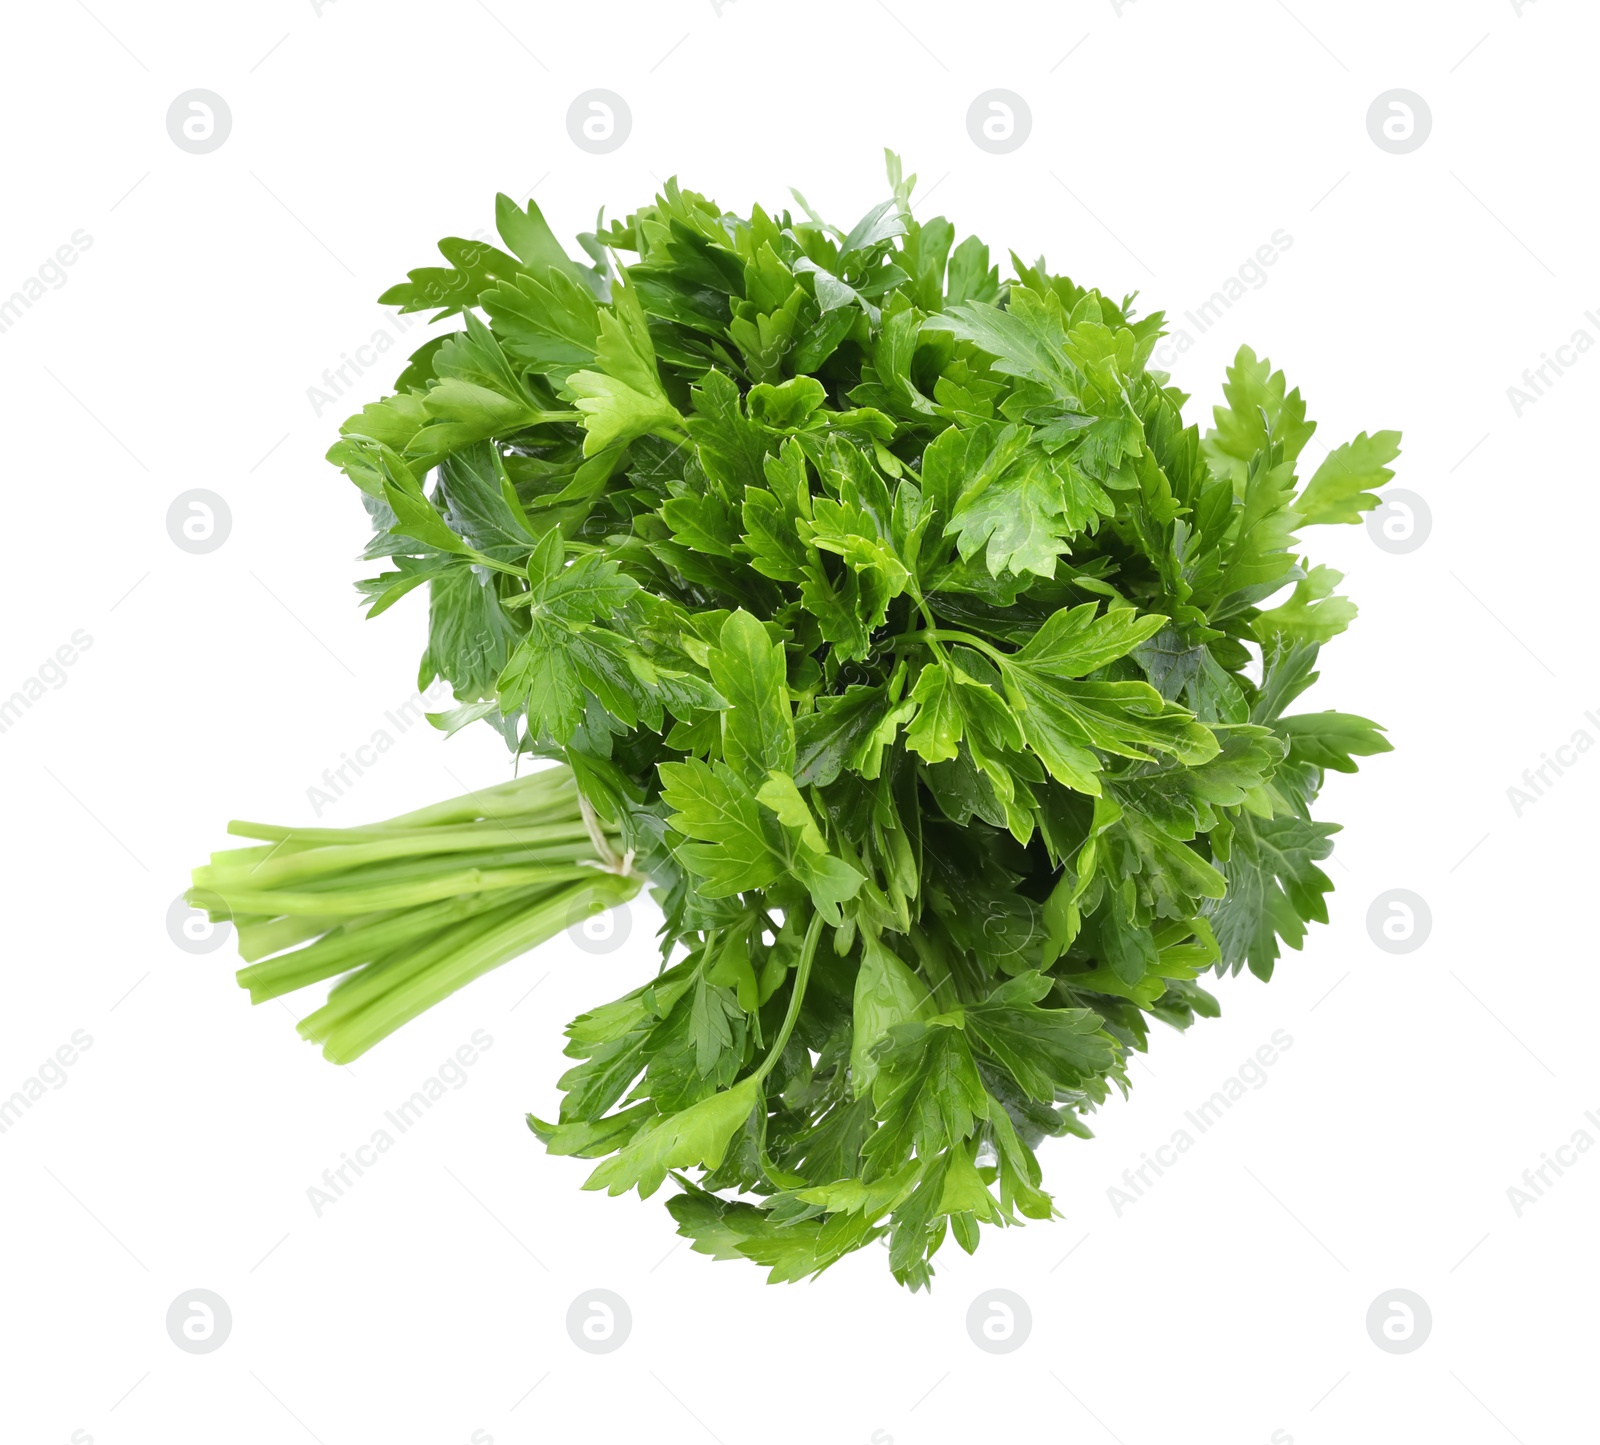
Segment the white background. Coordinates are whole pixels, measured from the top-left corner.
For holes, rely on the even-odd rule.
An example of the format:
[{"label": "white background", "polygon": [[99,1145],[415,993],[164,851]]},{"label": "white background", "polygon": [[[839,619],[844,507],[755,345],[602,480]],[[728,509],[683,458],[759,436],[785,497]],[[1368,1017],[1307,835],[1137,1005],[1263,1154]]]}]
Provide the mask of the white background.
[{"label": "white background", "polygon": [[[20,8],[6,22],[3,298],[82,228],[93,244],[0,338],[8,447],[0,697],[20,687],[79,628],[93,643],[1,738],[8,911],[0,1096],[83,1029],[94,1043],[0,1140],[0,1435],[9,1443],[570,1441],[933,1443],[997,1435],[1126,1445],[1591,1440],[1599,1151],[1585,1153],[1518,1217],[1506,1192],[1600,1108],[1592,1043],[1592,825],[1600,758],[1588,752],[1518,817],[1506,789],[1580,728],[1600,739],[1593,615],[1595,353],[1517,414],[1506,391],[1600,307],[1594,245],[1594,14],[1571,0],[1287,0],[935,4],[678,0],[642,6],[279,0],[246,6],[97,0]],[[784,205],[790,183],[844,226],[881,197],[886,143],[935,191],[921,211],[1174,315],[1200,304],[1281,227],[1293,246],[1174,368],[1202,420],[1242,340],[1290,371],[1330,447],[1364,428],[1404,429],[1399,477],[1432,511],[1425,545],[1395,556],[1354,526],[1308,537],[1363,609],[1309,701],[1379,717],[1398,750],[1329,785],[1323,810],[1341,822],[1331,919],[1270,983],[1223,981],[1224,1017],[1181,1036],[1161,1028],[1132,1098],[1099,1117],[1097,1140],[1048,1143],[1043,1164],[1065,1218],[946,1249],[932,1295],[901,1292],[872,1248],[811,1285],[767,1287],[756,1268],[693,1256],[660,1204],[581,1193],[582,1162],[546,1158],[521,1119],[554,1106],[562,1023],[651,969],[653,917],[639,908],[626,946],[595,957],[562,940],[484,980],[342,1072],[297,1040],[286,1008],[247,1006],[230,948],[197,957],[168,938],[166,911],[232,816],[311,821],[307,790],[409,698],[424,627],[420,597],[366,625],[351,589],[367,527],[354,491],[320,459],[341,417],[390,383],[401,348],[319,417],[307,390],[390,319],[372,299],[449,235],[489,226],[495,190],[534,195],[563,236],[642,203],[669,174],[735,208]],[[449,741],[413,729],[323,818],[354,824],[499,779],[504,752],[485,728]],[[306,1193],[479,1028],[494,1041],[455,1090],[319,1219]],[[1119,1218],[1106,1193],[1279,1028],[1294,1042],[1247,1097]],[[567,105],[592,86],[626,97],[633,133],[612,155],[587,155],[567,135]],[[609,1356],[581,1353],[564,1327],[574,1297],[603,1286],[629,1302],[632,1336]],[[198,1287],[229,1302],[233,1333],[214,1354],[183,1354],[165,1332],[168,1304]],[[1026,97],[1033,131],[1009,156],[979,150],[965,127],[971,99],[997,86]],[[168,104],[197,86],[227,99],[233,131],[219,150],[192,156],[168,139]],[[1395,86],[1425,97],[1434,127],[1421,149],[1396,157],[1368,137],[1368,105]],[[1393,1356],[1368,1339],[1367,1307],[1395,1287],[1421,1294],[1434,1319],[1422,1349]],[[231,536],[203,557],[168,540],[167,507],[196,486],[228,500]],[[966,1310],[991,1287],[1029,1302],[1032,1336],[1007,1356],[974,1347]],[[1375,947],[1366,910],[1391,887],[1428,901],[1432,935],[1405,957]]]}]

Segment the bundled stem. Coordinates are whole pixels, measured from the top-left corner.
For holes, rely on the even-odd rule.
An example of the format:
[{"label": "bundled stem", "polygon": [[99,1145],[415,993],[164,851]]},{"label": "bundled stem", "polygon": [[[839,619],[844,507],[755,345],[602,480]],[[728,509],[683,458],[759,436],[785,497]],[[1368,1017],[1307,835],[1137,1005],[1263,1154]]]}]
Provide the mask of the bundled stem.
[{"label": "bundled stem", "polygon": [[228,824],[233,835],[263,841],[257,846],[219,851],[194,872],[188,900],[215,920],[232,919],[245,965],[236,976],[256,1004],[328,979],[336,979],[325,1004],[300,1022],[298,1031],[335,1063],[351,1062],[411,1019],[473,980],[588,916],[628,901],[643,882],[619,863],[611,831],[582,805],[569,769],[557,767],[378,823],[348,829],[298,828],[237,821]]}]

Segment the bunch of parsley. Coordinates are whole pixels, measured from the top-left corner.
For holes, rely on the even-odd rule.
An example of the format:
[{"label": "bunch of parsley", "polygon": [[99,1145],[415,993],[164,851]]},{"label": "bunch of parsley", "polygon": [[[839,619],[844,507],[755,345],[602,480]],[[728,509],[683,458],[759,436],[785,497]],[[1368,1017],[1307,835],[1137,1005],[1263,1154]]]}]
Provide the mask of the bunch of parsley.
[{"label": "bunch of parsley", "polygon": [[[460,323],[416,352],[391,395],[350,418],[330,456],[363,493],[385,570],[361,585],[376,613],[425,585],[430,621],[420,680],[447,679],[460,705],[440,726],[488,720],[517,754],[558,760],[562,791],[423,820],[394,820],[344,840],[288,831],[302,872],[324,857],[321,889],[280,910],[267,887],[239,897],[257,956],[329,928],[312,968],[287,953],[246,970],[263,996],[361,963],[334,1058],[353,1054],[508,952],[560,928],[561,910],[622,901],[647,877],[665,915],[659,973],[571,1023],[559,1118],[528,1121],[551,1152],[600,1160],[586,1187],[649,1194],[673,1176],[672,1216],[699,1250],[803,1278],[885,1235],[895,1277],[917,1288],[948,1233],[970,1252],[982,1226],[1052,1215],[1036,1151],[1047,1136],[1083,1135],[1157,1019],[1180,1028],[1219,1009],[1197,978],[1247,967],[1262,979],[1325,913],[1331,825],[1310,816],[1325,771],[1388,748],[1376,723],[1343,712],[1292,712],[1323,645],[1355,616],[1333,570],[1297,558],[1299,528],[1357,521],[1392,474],[1398,434],[1361,435],[1329,452],[1303,487],[1296,469],[1314,426],[1280,372],[1241,349],[1206,437],[1182,419],[1184,396],[1148,366],[1163,321],[1013,256],[1007,281],[981,241],[910,214],[912,184],[890,156],[891,197],[842,233],[809,209],[735,216],[676,184],[568,256],[535,208],[497,198],[498,246],[456,238],[382,300]],[[373,858],[403,859],[418,907],[371,907]],[[198,875],[220,910],[259,851]],[[455,894],[470,840],[502,880]],[[525,833],[544,849],[516,872]]]}]

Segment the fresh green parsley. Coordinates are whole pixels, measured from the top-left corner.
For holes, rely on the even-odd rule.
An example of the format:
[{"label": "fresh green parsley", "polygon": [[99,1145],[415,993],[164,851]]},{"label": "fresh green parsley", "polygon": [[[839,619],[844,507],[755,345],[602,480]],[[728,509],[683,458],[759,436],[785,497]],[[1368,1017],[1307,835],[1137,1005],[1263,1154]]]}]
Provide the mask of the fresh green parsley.
[{"label": "fresh green parsley", "polygon": [[429,627],[419,680],[449,682],[458,704],[438,726],[493,725],[516,757],[552,760],[519,780],[367,829],[233,828],[259,842],[196,871],[194,899],[236,921],[253,999],[340,979],[300,1031],[346,1062],[467,981],[648,883],[664,915],[659,970],[571,1023],[558,1112],[528,1122],[551,1153],[593,1161],[586,1188],[649,1195],[671,1181],[670,1213],[697,1250],[799,1280],[880,1239],[897,1280],[922,1287],[947,1236],[970,1252],[983,1228],[1052,1216],[1039,1158],[1044,1139],[1087,1134],[1157,1021],[1179,1028],[1219,1010],[1200,978],[1248,969],[1262,980],[1326,913],[1332,825],[1311,816],[1324,774],[1388,749],[1378,724],[1345,712],[1296,710],[1324,646],[1355,617],[1334,570],[1299,555],[1304,528],[1360,520],[1391,476],[1397,433],[1360,434],[1301,477],[1313,425],[1280,371],[1241,349],[1207,434],[1183,420],[1184,395],[1148,365],[1163,319],[1017,258],[910,212],[913,183],[889,157],[891,196],[844,232],[800,206],[736,216],[670,181],[652,203],[563,249],[534,205],[497,198],[498,246],[456,239],[381,299],[451,325],[412,356],[393,393],[347,420],[329,456],[359,489],[373,524],[370,615],[425,587]]}]

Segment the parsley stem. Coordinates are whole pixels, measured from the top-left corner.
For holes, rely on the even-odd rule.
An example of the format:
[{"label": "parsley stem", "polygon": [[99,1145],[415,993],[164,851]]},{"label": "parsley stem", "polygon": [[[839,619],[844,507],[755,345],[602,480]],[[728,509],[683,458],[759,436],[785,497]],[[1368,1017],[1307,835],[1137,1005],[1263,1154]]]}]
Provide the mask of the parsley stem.
[{"label": "parsley stem", "polygon": [[[581,820],[570,823],[526,827],[486,826],[422,829],[371,840],[359,840],[299,851],[287,851],[258,862],[252,867],[209,864],[194,870],[193,885],[223,890],[232,882],[247,890],[278,886],[333,873],[343,873],[361,865],[424,855],[432,856],[489,849],[503,854],[507,863],[544,859],[552,852],[574,857],[582,855],[575,845],[593,840]],[[611,861],[608,846],[601,859]]]},{"label": "parsley stem", "polygon": [[[435,874],[425,879],[330,891],[230,890],[225,896],[229,909],[245,912],[322,915],[344,917],[427,903],[465,893],[482,892],[537,883],[574,882],[592,877],[596,869],[576,863],[566,866],[539,864],[517,867],[485,868],[475,867]],[[191,903],[204,907],[208,888],[190,889]]]},{"label": "parsley stem", "polygon": [[548,885],[536,884],[494,895],[475,894],[461,895],[420,906],[338,922],[313,943],[263,962],[254,962],[237,972],[238,983],[250,990],[252,1003],[268,1000],[383,958],[393,950],[416,946],[446,927],[489,910],[501,902],[517,900],[529,905],[550,891]]},{"label": "parsley stem", "polygon": [[916,605],[925,625],[920,632],[904,635],[922,641],[927,645],[941,664],[948,662],[948,658],[940,643],[936,619],[919,591],[916,595]]},{"label": "parsley stem", "polygon": [[577,787],[570,769],[551,768],[524,774],[502,783],[470,791],[463,796],[388,819],[377,827],[404,827],[471,822],[480,818],[506,818],[563,804],[575,805]]},{"label": "parsley stem", "polygon": [[1008,655],[984,640],[969,633],[947,629],[938,629],[932,634],[936,639],[970,647],[981,652],[997,662],[1002,664],[1009,661]]},{"label": "parsley stem", "polygon": [[643,881],[589,869],[576,887],[555,890],[530,907],[516,900],[446,932],[448,937],[426,951],[426,961],[419,969],[414,955],[408,957],[406,976],[375,998],[346,1014],[340,989],[331,993],[328,1005],[300,1024],[301,1033],[323,1043],[324,1056],[334,1063],[351,1062],[407,1022],[478,977],[562,931],[577,918],[594,911],[593,904],[615,908],[633,897]]},{"label": "parsley stem", "polygon": [[556,767],[382,822],[354,828],[290,827],[235,821],[229,832],[261,841],[257,846],[222,850],[194,872],[190,902],[236,924],[244,966],[237,976],[257,1003],[335,977],[324,1005],[302,1021],[300,1030],[336,1062],[349,1062],[407,1021],[476,977],[567,927],[583,914],[627,902],[644,882],[612,845],[618,831],[586,806],[567,768]]},{"label": "parsley stem", "polygon": [[787,1044],[797,1021],[807,986],[823,922],[822,915],[814,911],[803,942],[790,1001],[778,1035],[755,1076],[759,1080],[764,1080],[775,1066]]},{"label": "parsley stem", "polygon": [[464,554],[472,563],[527,581],[527,571],[525,566],[518,566],[501,562],[475,550],[470,550]]},{"label": "parsley stem", "polygon": [[611,847],[600,822],[587,796],[580,792],[578,798],[583,826],[587,836],[597,854],[608,871],[621,874],[629,870],[623,859]]},{"label": "parsley stem", "polygon": [[944,642],[966,646],[983,653],[998,663],[1004,663],[1010,660],[1009,656],[988,642],[972,634],[957,630],[941,628],[933,625],[933,619],[923,612],[929,626],[922,629],[904,633],[890,639],[891,646],[903,643],[927,645],[942,662],[948,660],[940,645]]}]

